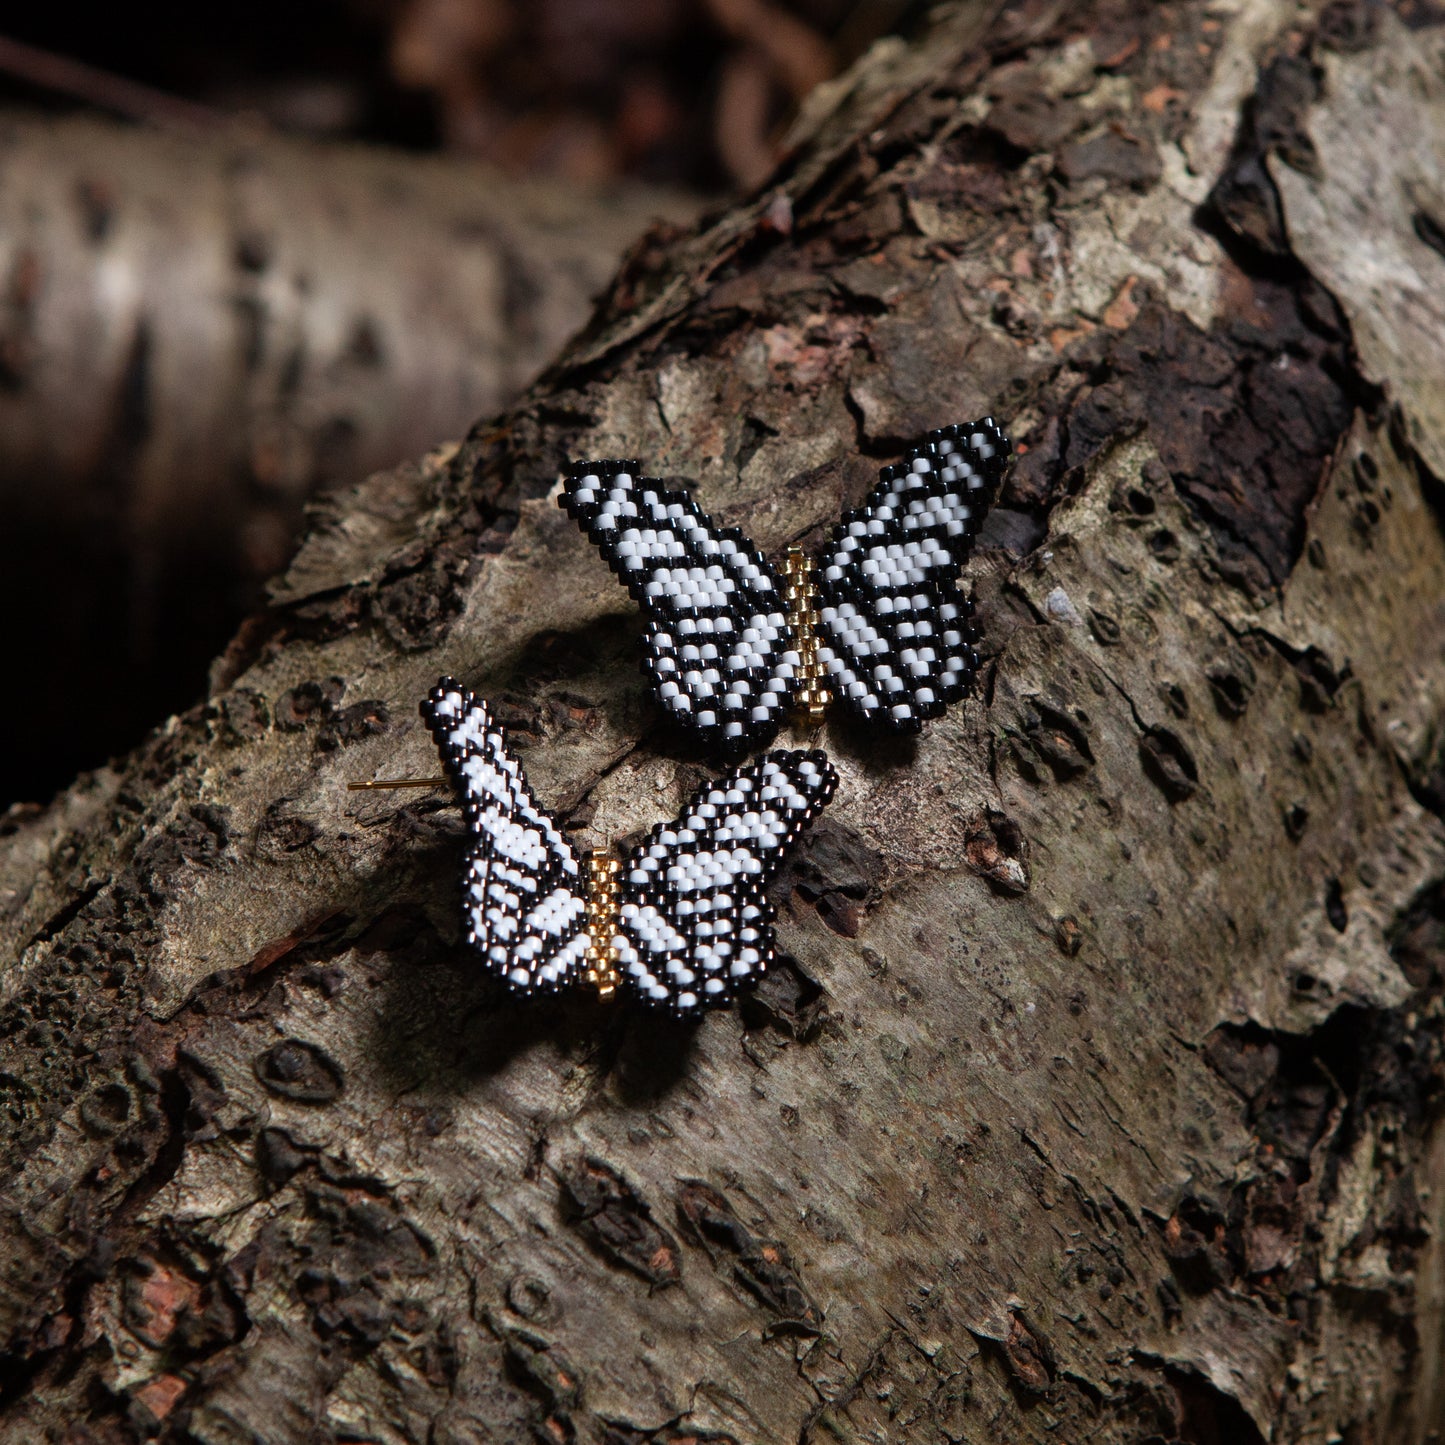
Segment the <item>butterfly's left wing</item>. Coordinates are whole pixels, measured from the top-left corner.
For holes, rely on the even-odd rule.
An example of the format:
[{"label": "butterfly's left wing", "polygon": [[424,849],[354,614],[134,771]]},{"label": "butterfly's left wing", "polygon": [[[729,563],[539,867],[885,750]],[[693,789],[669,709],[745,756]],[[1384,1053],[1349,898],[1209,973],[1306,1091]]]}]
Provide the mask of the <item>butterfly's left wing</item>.
[{"label": "butterfly's left wing", "polygon": [[463,893],[464,926],[468,942],[480,951],[489,970],[522,996],[550,992],[582,976],[588,939],[585,883],[574,852],[548,815],[538,807],[520,765],[485,704],[451,678],[443,677],[420,706],[437,743],[446,770],[459,790],[470,839]]},{"label": "butterfly's left wing", "polygon": [[647,616],[643,662],[659,704],[678,725],[726,753],[737,753],[766,744],[786,716],[799,658],[787,621],[781,580],[762,554],[736,529],[718,528],[685,491],[665,490],[659,481],[642,476],[636,461],[584,461],[571,464],[559,502],[580,525]]},{"label": "butterfly's left wing", "polygon": [[900,731],[915,731],[962,696],[978,666],[972,602],[957,590],[956,579],[1002,481],[1011,451],[1009,439],[991,418],[933,431],[898,463],[885,469],[863,507],[843,517],[818,567],[820,654],[838,701],[861,717]]},{"label": "butterfly's left wing", "polygon": [[838,776],[824,754],[817,751],[774,751],[698,789],[677,821],[660,825],[625,860],[618,928],[613,941],[625,986],[643,1002],[687,1017],[728,1003],[739,988],[757,980],[774,958],[774,912],[763,891],[789,846],[832,797]]}]

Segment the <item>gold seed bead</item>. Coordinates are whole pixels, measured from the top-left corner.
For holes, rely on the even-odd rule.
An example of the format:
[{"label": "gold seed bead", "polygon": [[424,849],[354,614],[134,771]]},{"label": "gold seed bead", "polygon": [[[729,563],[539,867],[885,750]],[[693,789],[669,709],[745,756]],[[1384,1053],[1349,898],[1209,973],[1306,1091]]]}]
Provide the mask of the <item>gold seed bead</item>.
[{"label": "gold seed bead", "polygon": [[616,931],[619,892],[618,879],[621,864],[608,850],[599,849],[590,851],[588,862],[587,926],[589,941],[585,954],[586,980],[596,988],[601,999],[608,1000],[615,994],[620,982],[616,949],[612,941]]},{"label": "gold seed bead", "polygon": [[797,546],[788,549],[784,570],[785,586],[784,591],[788,624],[796,642],[799,660],[793,697],[794,708],[816,722],[820,722],[833,698],[825,684],[826,671],[820,659],[817,632],[819,620],[816,589],[813,580],[813,562]]}]

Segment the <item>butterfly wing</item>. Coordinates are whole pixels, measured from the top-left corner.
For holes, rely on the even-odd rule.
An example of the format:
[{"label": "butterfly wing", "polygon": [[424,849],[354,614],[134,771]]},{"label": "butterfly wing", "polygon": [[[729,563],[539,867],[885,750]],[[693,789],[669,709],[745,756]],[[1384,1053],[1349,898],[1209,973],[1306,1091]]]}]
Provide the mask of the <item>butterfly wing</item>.
[{"label": "butterfly wing", "polygon": [[636,461],[585,461],[571,465],[559,503],[575,519],[646,614],[643,664],[658,702],[673,720],[712,745],[737,753],[764,744],[776,732],[786,714],[798,658],[787,622],[781,581],[761,553],[736,529],[718,529],[687,493],[664,489],[658,481],[641,477]]},{"label": "butterfly wing", "polygon": [[687,1017],[728,1003],[738,988],[758,979],[774,958],[774,912],[763,890],[797,835],[831,799],[838,774],[821,751],[775,751],[698,789],[677,821],[659,825],[625,860],[618,930],[613,941],[624,982],[640,1001]]},{"label": "butterfly wing", "polygon": [[487,706],[451,678],[443,677],[420,707],[436,740],[446,771],[458,788],[471,841],[464,879],[464,924],[468,942],[480,951],[489,969],[522,996],[551,991],[581,976],[587,943],[585,884],[575,854],[550,817],[537,806],[524,774]]},{"label": "butterfly wing", "polygon": [[1001,483],[1011,451],[1009,439],[991,418],[933,431],[899,463],[884,469],[862,508],[844,515],[818,568],[820,654],[836,697],[856,714],[900,731],[915,731],[962,696],[978,667],[972,601],[957,590],[957,577]]}]

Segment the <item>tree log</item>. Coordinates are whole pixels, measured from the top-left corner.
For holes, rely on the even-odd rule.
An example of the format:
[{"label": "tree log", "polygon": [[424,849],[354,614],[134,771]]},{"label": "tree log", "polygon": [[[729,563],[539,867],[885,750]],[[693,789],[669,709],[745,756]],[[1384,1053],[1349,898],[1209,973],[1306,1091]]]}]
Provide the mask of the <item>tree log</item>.
[{"label": "tree log", "polygon": [[[1438,1127],[1445,1007],[1445,590],[1441,148],[1445,141],[1445,36],[1430,11],[1262,0],[1149,6],[960,4],[917,46],[888,42],[814,101],[770,190],[682,239],[636,250],[592,325],[514,409],[451,452],[381,475],[330,502],[260,616],[215,665],[211,695],[120,765],[83,778],[48,810],[11,813],[0,846],[4,1029],[3,1440],[771,1442],[1425,1442],[1444,1428],[1445,1136]],[[642,702],[632,609],[554,501],[568,456],[640,455],[770,550],[817,539],[912,435],[984,411],[1008,425],[1022,454],[973,567],[988,659],[981,691],[910,745],[825,728],[842,785],[778,890],[783,961],[742,1008],[686,1033],[579,998],[521,1010],[488,985],[456,935],[461,822],[445,798],[346,797],[346,780],[435,769],[415,703],[443,670],[497,701],[542,801],[590,844],[648,828],[703,774]],[[61,710],[94,709],[83,668]]]},{"label": "tree log", "polygon": [[[0,802],[48,796],[75,771],[132,746],[163,712],[193,698],[213,655],[292,552],[306,498],[461,436],[474,419],[509,403],[583,323],[625,249],[656,216],[692,219],[697,207],[679,196],[630,184],[611,191],[508,179],[478,163],[292,140],[239,125],[223,133],[176,135],[76,118],[58,121],[10,114],[0,129],[0,609],[29,615],[10,650],[12,687],[42,693],[59,686],[85,651],[116,700],[103,719],[17,719],[15,758],[0,761]],[[48,750],[69,764],[54,775],[34,764]]]}]

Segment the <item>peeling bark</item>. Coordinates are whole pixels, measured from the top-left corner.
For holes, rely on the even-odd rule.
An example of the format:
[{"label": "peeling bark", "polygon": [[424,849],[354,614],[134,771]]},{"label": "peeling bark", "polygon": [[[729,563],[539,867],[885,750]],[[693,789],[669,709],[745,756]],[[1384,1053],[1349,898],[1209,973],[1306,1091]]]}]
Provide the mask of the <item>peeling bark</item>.
[{"label": "peeling bark", "polygon": [[[1425,1441],[1441,1429],[1441,1082],[1445,979],[1445,547],[1438,476],[1440,331],[1394,322],[1400,294],[1438,294],[1445,262],[1382,176],[1413,179],[1428,141],[1394,146],[1405,109],[1441,150],[1439,35],[1416,14],[1252,1],[1232,7],[959,6],[916,48],[888,44],[816,100],[773,189],[684,239],[636,250],[593,324],[516,408],[448,455],[381,475],[330,503],[260,617],[215,666],[212,695],[117,768],[83,778],[47,812],[10,816],[0,855],[0,913],[16,959],[3,975],[6,1204],[0,1326],[9,1371],[0,1438],[433,1441]],[[820,534],[906,436],[982,410],[1005,417],[1025,449],[973,568],[989,660],[982,692],[909,745],[825,730],[842,786],[778,890],[784,963],[744,1007],[689,1034],[577,1000],[522,1011],[479,980],[453,928],[461,824],[442,799],[346,798],[346,779],[432,767],[414,703],[443,668],[496,699],[540,796],[589,841],[632,835],[672,807],[701,774],[642,703],[632,617],[552,495],[566,456],[632,454],[695,480],[708,509],[771,549]]]}]

